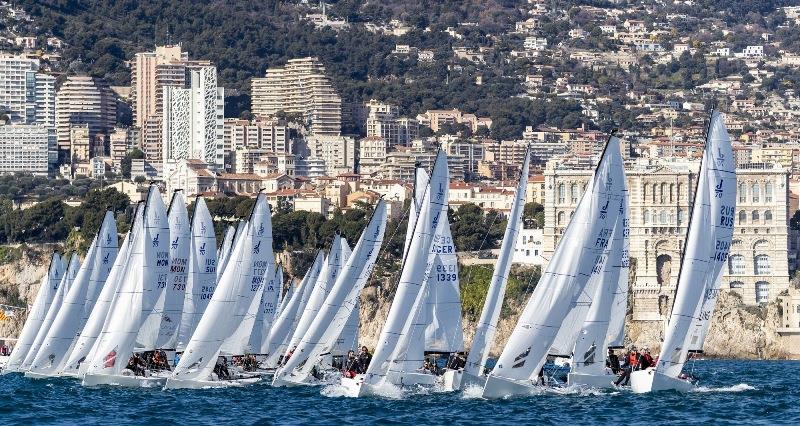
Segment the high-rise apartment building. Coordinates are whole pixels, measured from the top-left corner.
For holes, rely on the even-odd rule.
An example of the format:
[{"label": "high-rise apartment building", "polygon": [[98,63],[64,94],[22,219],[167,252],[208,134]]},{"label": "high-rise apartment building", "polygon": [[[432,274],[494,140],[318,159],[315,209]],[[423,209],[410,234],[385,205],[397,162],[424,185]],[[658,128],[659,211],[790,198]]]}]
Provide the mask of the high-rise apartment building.
[{"label": "high-rise apartment building", "polygon": [[212,65],[209,61],[189,61],[188,53],[183,51],[180,45],[168,45],[166,46],[157,46],[154,51],[137,53],[131,65],[131,98],[133,109],[134,125],[141,129],[140,141],[142,149],[148,161],[160,167],[162,163],[162,156],[164,149],[162,145],[163,111],[163,87],[175,87],[186,88],[189,70]]},{"label": "high-rise apartment building", "polygon": [[222,168],[224,155],[223,135],[224,89],[218,86],[216,68],[212,66],[208,66],[190,70],[190,88],[182,88],[171,86],[163,86],[162,139],[162,156],[164,167],[163,172],[165,176],[169,173],[169,165],[181,159],[199,159]]},{"label": "high-rise apartment building", "polygon": [[252,79],[252,112],[259,117],[271,117],[280,112],[300,114],[304,122],[314,135],[329,136],[337,136],[341,134],[342,114],[342,101],[326,75],[324,65],[315,57],[289,60],[285,66],[267,69],[265,77]]},{"label": "high-rise apartment building", "polygon": [[39,72],[40,60],[23,56],[0,55],[0,112],[5,112],[13,123],[42,124],[48,126],[54,126],[55,86],[55,77]]},{"label": "high-rise apartment building", "polygon": [[112,92],[107,84],[101,80],[87,76],[77,75],[69,77],[61,86],[56,96],[56,108],[55,121],[59,151],[59,160],[63,162],[69,158],[71,128],[76,125],[87,125],[90,139],[105,138],[112,130],[116,122],[116,101]]},{"label": "high-rise apartment building", "polygon": [[55,132],[52,127],[40,125],[5,125],[0,127],[0,174],[22,172],[27,172],[39,176],[46,176],[53,170],[57,160],[57,148]]},{"label": "high-rise apartment building", "polygon": [[390,148],[399,144],[399,128],[398,124],[399,108],[396,106],[379,102],[373,99],[366,103],[367,114],[365,127],[367,137],[376,137],[384,139]]}]

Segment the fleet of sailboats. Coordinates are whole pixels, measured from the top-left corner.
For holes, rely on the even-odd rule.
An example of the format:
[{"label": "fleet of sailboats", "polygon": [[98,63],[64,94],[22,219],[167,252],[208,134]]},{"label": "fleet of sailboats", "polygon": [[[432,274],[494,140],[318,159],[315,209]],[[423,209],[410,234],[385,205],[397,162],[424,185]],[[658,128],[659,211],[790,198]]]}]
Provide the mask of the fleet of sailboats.
[{"label": "fleet of sailboats", "polygon": [[[531,157],[526,152],[491,281],[465,363],[449,364],[440,376],[422,367],[433,354],[458,359],[464,352],[459,266],[448,217],[449,177],[446,153],[438,152],[431,170],[416,169],[397,289],[371,361],[364,371],[343,376],[338,372],[349,351],[357,348],[360,317],[359,297],[374,269],[386,233],[387,205],[380,199],[354,247],[337,234],[326,251],[320,250],[298,285],[284,285],[285,272],[273,253],[271,210],[264,193],[257,195],[248,219],[224,229],[219,247],[212,216],[203,198],[196,197],[191,217],[182,193],[175,192],[167,210],[156,185],[151,185],[146,201],[137,205],[131,227],[118,245],[115,217],[108,211],[82,262],[75,253],[68,259],[54,252],[14,351],[2,373],[20,372],[31,378],[75,377],[85,385],[162,386],[169,389],[241,386],[267,379],[274,386],[306,386],[336,382],[352,397],[380,394],[384,386],[436,386],[450,392],[477,385],[486,399],[531,393],[543,385],[543,367],[549,356],[564,356],[572,361],[565,385],[610,387],[616,376],[605,366],[606,350],[623,346],[628,289],[630,214],[620,139],[610,136],[569,224],[559,236],[557,247],[493,368],[489,362],[508,281],[514,249],[521,229]],[[719,289],[719,278],[730,247],[734,217],[736,177],[731,145],[720,113],[711,116],[680,273],[677,295],[657,365],[631,375],[631,387],[634,393],[668,389],[690,390],[695,384],[681,372],[690,352],[702,350]],[[141,361],[165,358],[171,362],[158,365]]]}]

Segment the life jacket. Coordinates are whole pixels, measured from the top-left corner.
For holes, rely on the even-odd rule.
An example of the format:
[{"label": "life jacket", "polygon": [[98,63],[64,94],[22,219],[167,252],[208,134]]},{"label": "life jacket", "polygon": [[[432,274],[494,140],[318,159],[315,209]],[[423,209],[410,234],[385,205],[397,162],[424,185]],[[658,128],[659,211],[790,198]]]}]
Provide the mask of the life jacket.
[{"label": "life jacket", "polygon": [[638,357],[636,353],[632,352],[629,356],[629,365],[634,366],[638,365]]}]

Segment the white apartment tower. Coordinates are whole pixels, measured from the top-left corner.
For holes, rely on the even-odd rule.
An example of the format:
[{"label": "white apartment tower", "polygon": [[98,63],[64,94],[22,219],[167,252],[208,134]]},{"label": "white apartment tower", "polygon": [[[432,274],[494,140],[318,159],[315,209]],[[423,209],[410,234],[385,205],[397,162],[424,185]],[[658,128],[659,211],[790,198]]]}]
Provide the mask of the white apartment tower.
[{"label": "white apartment tower", "polygon": [[56,96],[56,106],[55,121],[60,160],[63,161],[69,158],[71,127],[76,126],[88,125],[90,139],[105,137],[112,131],[116,123],[116,101],[108,85],[100,80],[87,76],[77,75],[69,77],[61,86]]},{"label": "white apartment tower", "polygon": [[383,138],[387,142],[389,149],[394,146],[400,144],[399,129],[398,122],[399,110],[398,106],[378,102],[375,100],[370,100],[365,106],[367,110],[366,126],[366,136]]},{"label": "white apartment tower", "polygon": [[28,58],[24,56],[0,55],[0,112],[6,112],[12,123],[54,125],[55,93],[55,77],[39,72],[40,63],[38,59]]},{"label": "white apartment tower", "polygon": [[190,70],[190,88],[182,88],[167,86],[163,88],[162,135],[162,157],[164,166],[163,174],[168,175],[172,165],[182,159],[199,159],[222,168],[224,161],[223,119],[224,113],[224,88],[218,87],[216,69],[213,65]]},{"label": "white apartment tower", "polygon": [[265,77],[252,79],[252,113],[263,118],[274,116],[279,112],[300,114],[306,124],[313,134],[323,136],[338,136],[341,132],[342,101],[326,75],[324,65],[315,57],[289,60],[284,67],[271,68],[266,71]]}]

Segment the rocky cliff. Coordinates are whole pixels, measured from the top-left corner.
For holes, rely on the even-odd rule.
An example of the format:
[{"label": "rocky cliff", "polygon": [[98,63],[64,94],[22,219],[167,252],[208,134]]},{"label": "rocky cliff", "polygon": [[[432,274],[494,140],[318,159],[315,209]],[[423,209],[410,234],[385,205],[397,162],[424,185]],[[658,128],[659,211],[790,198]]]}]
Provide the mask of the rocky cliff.
[{"label": "rocky cliff", "polygon": [[[744,305],[738,295],[731,293],[723,293],[718,303],[705,346],[705,356],[732,358],[765,359],[780,359],[787,358],[786,344],[775,331],[779,320],[777,305],[773,303],[760,307]],[[46,272],[49,253],[53,250],[52,246],[22,247],[19,258],[0,265],[0,303],[22,306],[26,303],[32,304],[42,278]],[[366,288],[361,295],[361,344],[374,348],[386,319],[394,293],[393,283],[390,277],[384,286],[373,285]],[[628,321],[626,343],[642,347],[646,346],[655,351],[659,350],[664,324],[657,322]],[[496,340],[492,352],[493,356],[499,355],[514,327],[523,308],[524,303],[510,303],[501,316]],[[18,335],[23,323],[22,314],[8,320],[0,321],[0,337]],[[475,318],[464,318],[465,347],[469,349],[475,328]]]}]

